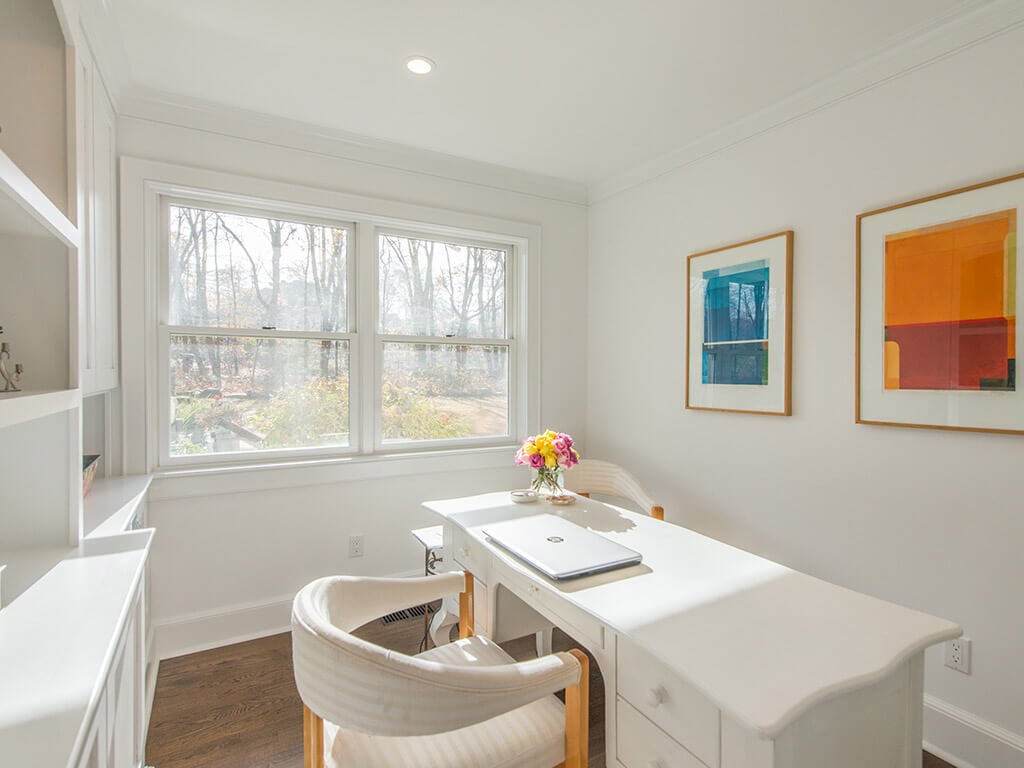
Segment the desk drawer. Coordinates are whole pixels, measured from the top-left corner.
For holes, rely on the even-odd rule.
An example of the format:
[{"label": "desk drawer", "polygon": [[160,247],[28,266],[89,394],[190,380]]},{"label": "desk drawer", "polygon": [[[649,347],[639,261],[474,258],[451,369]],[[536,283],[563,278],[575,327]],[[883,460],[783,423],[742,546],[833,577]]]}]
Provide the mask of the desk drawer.
[{"label": "desk drawer", "polygon": [[616,702],[617,740],[617,758],[627,768],[708,768],[705,764],[644,717],[637,710],[619,697]]},{"label": "desk drawer", "polygon": [[476,540],[460,528],[452,527],[452,534],[451,555],[458,568],[469,571],[479,580],[489,583],[490,557],[484,545]]},{"label": "desk drawer", "polygon": [[627,638],[619,636],[617,644],[617,693],[642,714],[709,766],[715,768],[719,765],[720,721],[719,710],[709,700],[663,665],[633,645]]},{"label": "desk drawer", "polygon": [[503,584],[510,591],[543,615],[554,617],[553,622],[594,653],[605,648],[604,629],[600,622],[583,610],[571,604],[560,592],[556,585],[538,584],[525,575],[508,568],[502,563],[498,562],[495,567],[494,575],[495,581]]}]

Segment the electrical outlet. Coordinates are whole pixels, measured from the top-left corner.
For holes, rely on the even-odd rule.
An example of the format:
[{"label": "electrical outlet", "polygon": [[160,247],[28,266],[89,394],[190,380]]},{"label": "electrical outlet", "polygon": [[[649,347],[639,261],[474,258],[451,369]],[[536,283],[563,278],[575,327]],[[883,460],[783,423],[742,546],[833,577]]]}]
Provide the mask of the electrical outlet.
[{"label": "electrical outlet", "polygon": [[971,660],[971,640],[965,637],[961,637],[947,642],[945,645],[945,666],[968,675],[970,674]]},{"label": "electrical outlet", "polygon": [[364,536],[360,534],[355,534],[349,536],[349,557],[353,558],[358,557],[362,557],[364,553]]}]

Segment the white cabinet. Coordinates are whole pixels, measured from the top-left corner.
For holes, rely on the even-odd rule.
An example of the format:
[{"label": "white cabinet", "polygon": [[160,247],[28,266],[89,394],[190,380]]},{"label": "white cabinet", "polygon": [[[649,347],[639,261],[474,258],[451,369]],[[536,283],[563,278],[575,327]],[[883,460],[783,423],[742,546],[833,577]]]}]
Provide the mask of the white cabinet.
[{"label": "white cabinet", "polygon": [[23,363],[22,392],[0,394],[0,439],[6,447],[0,473],[6,508],[0,520],[0,765],[66,768],[140,768],[144,752],[148,644],[146,573],[152,530],[133,530],[132,520],[143,506],[148,477],[99,481],[87,505],[82,500],[82,393],[106,392],[118,385],[116,125],[114,109],[88,48],[75,0],[2,0],[4,20],[11,23],[0,37],[0,69],[14,75],[0,78],[0,274],[4,275],[0,322],[14,362]]},{"label": "white cabinet", "polygon": [[3,301],[0,307],[1,342],[10,343],[11,363],[23,363],[22,392],[0,393],[0,440],[8,448],[0,465],[0,485],[9,501],[0,521],[0,564],[7,564],[1,600],[6,607],[79,543],[81,502],[81,434],[77,330],[78,265],[80,234],[73,222],[77,212],[74,191],[74,142],[73,69],[65,70],[74,60],[73,48],[68,48],[54,6],[35,0],[4,0],[5,13],[25,30],[26,40],[16,35],[0,35],[0,61],[8,72],[33,72],[32,99],[18,93],[18,77],[0,78],[0,270],[3,277]]},{"label": "white cabinet", "polygon": [[144,578],[153,531],[140,529],[98,539],[86,538],[74,553],[57,563],[26,592],[0,612],[0,723],[0,764],[54,768],[139,768],[144,736],[144,653],[142,639],[145,633]]},{"label": "white cabinet", "polygon": [[144,690],[139,663],[139,625],[137,615],[139,601],[137,596],[131,614],[131,618],[122,636],[106,685],[107,749],[107,768],[132,768],[138,765],[136,758],[141,751],[137,745],[136,710],[137,700]]},{"label": "white cabinet", "polygon": [[140,738],[141,730],[137,725],[136,705],[144,693],[144,685],[140,675],[139,655],[140,603],[136,595],[135,606],[130,613],[130,619],[119,638],[116,652],[88,729],[84,747],[76,768],[137,768],[142,764],[143,752]]},{"label": "white cabinet", "polygon": [[118,282],[116,178],[116,115],[102,78],[87,49],[78,53],[76,74],[79,145],[79,219],[81,223],[82,259],[80,330],[82,385],[84,395],[118,387]]}]

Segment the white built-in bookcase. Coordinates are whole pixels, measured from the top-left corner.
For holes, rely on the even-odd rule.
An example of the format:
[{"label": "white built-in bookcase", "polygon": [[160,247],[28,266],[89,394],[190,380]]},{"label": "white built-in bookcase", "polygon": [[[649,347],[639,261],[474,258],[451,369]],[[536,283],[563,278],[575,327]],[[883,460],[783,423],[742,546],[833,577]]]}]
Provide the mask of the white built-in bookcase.
[{"label": "white built-in bookcase", "polygon": [[153,681],[145,567],[153,532],[143,528],[148,477],[108,477],[116,467],[108,461],[90,495],[83,503],[82,474],[83,432],[92,448],[114,444],[108,426],[118,382],[118,341],[116,112],[94,59],[76,0],[1,0],[0,15],[0,209],[0,339],[11,346],[10,371],[17,362],[25,366],[18,393],[0,393],[0,681],[0,764],[95,768],[138,768],[142,765],[147,712],[147,683]]},{"label": "white built-in bookcase", "polygon": [[24,364],[20,393],[0,393],[0,564],[7,564],[0,587],[0,604],[10,603],[78,545],[82,537],[81,462],[81,397],[79,382],[78,298],[81,254],[77,204],[74,62],[54,8],[45,3],[12,0],[5,12],[21,34],[0,44],[0,71],[21,73],[25,76],[0,78],[0,325],[12,356],[7,365]]}]

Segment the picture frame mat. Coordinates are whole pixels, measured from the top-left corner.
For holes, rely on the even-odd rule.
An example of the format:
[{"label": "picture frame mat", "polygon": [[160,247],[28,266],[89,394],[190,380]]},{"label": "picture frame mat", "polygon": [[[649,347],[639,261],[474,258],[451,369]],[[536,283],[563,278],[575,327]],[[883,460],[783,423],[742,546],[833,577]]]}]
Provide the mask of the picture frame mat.
[{"label": "picture frame mat", "polygon": [[[1024,213],[1024,173],[858,215],[857,306],[857,388],[856,423],[961,430],[1024,433],[1024,393],[1019,381],[1015,392],[964,390],[888,390],[884,389],[884,263],[886,235],[934,226],[1016,207],[1019,223]],[[1016,314],[1020,316],[1022,290],[1024,286],[1024,239],[1019,231],[1016,246]],[[1020,361],[1022,342],[1018,332],[1015,345],[1016,360]]]},{"label": "picture frame mat", "polygon": [[[686,408],[696,410],[717,410],[774,415],[789,415],[791,398],[790,370],[792,263],[792,229],[762,237],[690,255],[687,261],[687,351]],[[767,260],[772,276],[769,286],[769,321],[768,325],[769,361],[768,385],[705,384],[701,381],[703,366],[704,297],[702,274],[707,271],[751,262]]]}]

